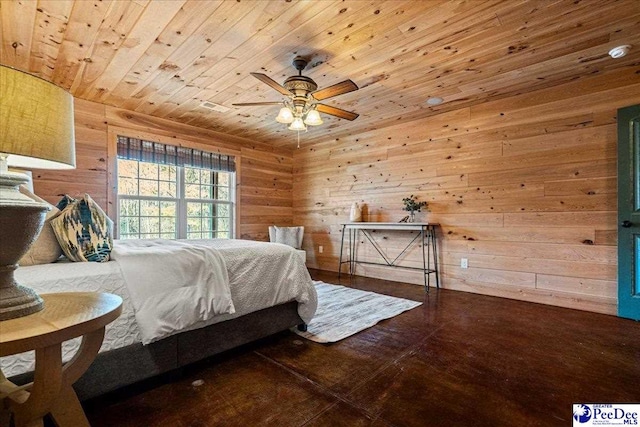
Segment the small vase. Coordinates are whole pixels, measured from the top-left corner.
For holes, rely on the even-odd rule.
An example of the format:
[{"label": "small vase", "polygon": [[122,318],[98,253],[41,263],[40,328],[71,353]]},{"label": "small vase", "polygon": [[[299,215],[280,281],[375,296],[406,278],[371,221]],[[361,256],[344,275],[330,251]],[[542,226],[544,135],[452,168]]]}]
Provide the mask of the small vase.
[{"label": "small vase", "polygon": [[350,222],[360,222],[362,219],[362,211],[358,203],[357,202],[353,202],[353,203],[350,210]]},{"label": "small vase", "polygon": [[407,222],[412,223],[416,222],[415,221],[415,211],[410,211],[409,217]]}]

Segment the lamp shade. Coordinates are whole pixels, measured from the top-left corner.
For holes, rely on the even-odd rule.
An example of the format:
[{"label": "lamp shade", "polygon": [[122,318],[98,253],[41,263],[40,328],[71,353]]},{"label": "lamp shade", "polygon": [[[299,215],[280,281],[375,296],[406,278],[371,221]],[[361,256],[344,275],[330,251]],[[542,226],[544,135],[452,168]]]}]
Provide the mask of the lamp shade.
[{"label": "lamp shade", "polygon": [[318,111],[314,109],[308,112],[304,121],[305,125],[317,126],[323,124],[323,122]]},{"label": "lamp shade", "polygon": [[73,99],[71,94],[47,81],[12,68],[0,65],[0,153],[7,156],[7,165],[25,168],[70,169],[75,167],[75,149]]},{"label": "lamp shade", "polygon": [[294,117],[292,112],[291,111],[288,107],[284,107],[282,108],[281,108],[277,117],[276,116],[276,121],[280,123],[286,124],[290,124],[294,121]]},{"label": "lamp shade", "polygon": [[288,128],[289,130],[293,130],[300,131],[306,130],[306,127],[301,117],[296,117]]}]

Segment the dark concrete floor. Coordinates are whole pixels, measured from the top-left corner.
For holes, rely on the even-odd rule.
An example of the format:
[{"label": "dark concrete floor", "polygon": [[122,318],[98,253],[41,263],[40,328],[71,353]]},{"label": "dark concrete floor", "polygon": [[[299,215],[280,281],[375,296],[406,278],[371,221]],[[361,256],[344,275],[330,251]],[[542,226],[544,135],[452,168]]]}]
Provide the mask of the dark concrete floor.
[{"label": "dark concrete floor", "polygon": [[[166,376],[86,403],[85,407],[92,426],[244,426],[275,425],[280,426],[571,426],[572,403],[640,402],[640,323],[609,316],[460,292],[434,289],[428,297],[420,286],[358,277],[351,283],[354,287],[421,301],[423,305],[337,343],[325,345],[307,341],[288,331],[188,367],[183,378],[171,381]],[[313,278],[337,284],[335,273],[311,271]],[[205,382],[200,386],[191,385],[198,378]]]}]

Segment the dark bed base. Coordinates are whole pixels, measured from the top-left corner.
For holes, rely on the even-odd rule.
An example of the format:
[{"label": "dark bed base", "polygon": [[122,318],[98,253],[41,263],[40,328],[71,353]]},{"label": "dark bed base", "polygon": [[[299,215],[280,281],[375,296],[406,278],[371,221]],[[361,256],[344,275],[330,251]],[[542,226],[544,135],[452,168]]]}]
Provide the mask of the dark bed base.
[{"label": "dark bed base", "polygon": [[[80,400],[86,400],[157,375],[168,372],[219,353],[296,326],[307,329],[297,312],[297,302],[293,301],[199,329],[185,332],[164,339],[146,346],[139,343],[99,354],[89,369],[73,386]],[[15,382],[22,383],[29,381],[30,373],[15,377]]]}]

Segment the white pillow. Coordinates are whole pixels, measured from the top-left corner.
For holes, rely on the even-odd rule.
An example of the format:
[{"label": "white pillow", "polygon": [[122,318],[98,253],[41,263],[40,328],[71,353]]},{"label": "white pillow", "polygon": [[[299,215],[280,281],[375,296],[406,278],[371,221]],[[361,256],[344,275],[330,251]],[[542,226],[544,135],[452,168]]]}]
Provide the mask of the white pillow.
[{"label": "white pillow", "polygon": [[62,251],[51,225],[51,220],[58,216],[60,212],[57,208],[40,198],[22,186],[20,186],[20,192],[36,201],[49,205],[50,209],[46,215],[44,225],[40,234],[24,256],[17,262],[21,266],[28,266],[33,265],[46,264],[54,262],[62,255]]},{"label": "white pillow", "polygon": [[304,231],[304,227],[284,227],[272,226],[270,229],[273,227],[273,233],[270,232],[271,241],[274,242],[284,244],[292,247],[296,249],[301,249],[302,242]]}]

